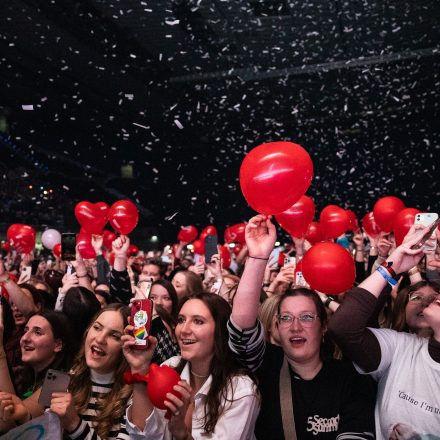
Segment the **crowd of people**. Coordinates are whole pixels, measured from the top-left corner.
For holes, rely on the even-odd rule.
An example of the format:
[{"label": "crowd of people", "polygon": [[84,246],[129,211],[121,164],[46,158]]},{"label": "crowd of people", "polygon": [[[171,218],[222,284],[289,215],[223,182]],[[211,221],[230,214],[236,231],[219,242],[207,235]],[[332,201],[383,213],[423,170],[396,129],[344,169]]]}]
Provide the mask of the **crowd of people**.
[{"label": "crowd of people", "polygon": [[[96,259],[83,259],[78,249],[74,261],[64,261],[55,256],[49,261],[33,253],[24,255],[10,249],[0,261],[1,314],[0,319],[0,432],[4,433],[49,411],[58,416],[66,439],[227,439],[231,440],[272,439],[352,439],[431,440],[440,438],[440,230],[430,239],[438,248],[418,246],[428,227],[413,225],[401,245],[396,246],[393,234],[381,233],[373,238],[360,230],[343,239],[356,267],[355,287],[334,297],[310,289],[305,279],[298,276],[298,264],[311,245],[306,240],[295,238],[283,251],[288,257],[285,264],[279,264],[276,229],[270,216],[256,215],[246,224],[245,244],[237,255],[231,252],[231,265],[225,270],[220,251],[208,261],[191,253],[184,241],[170,251],[129,253],[130,239],[122,234],[112,242],[112,260],[100,234],[91,236]],[[127,383],[123,375],[128,371],[135,377],[147,374],[152,363],[168,365],[181,375],[173,393],[167,393],[163,410],[153,405],[146,382]],[[146,295],[155,303],[147,350],[136,350],[131,318],[131,302]],[[52,393],[48,407],[41,405],[40,393],[48,369],[69,372],[70,382],[65,391]]]}]

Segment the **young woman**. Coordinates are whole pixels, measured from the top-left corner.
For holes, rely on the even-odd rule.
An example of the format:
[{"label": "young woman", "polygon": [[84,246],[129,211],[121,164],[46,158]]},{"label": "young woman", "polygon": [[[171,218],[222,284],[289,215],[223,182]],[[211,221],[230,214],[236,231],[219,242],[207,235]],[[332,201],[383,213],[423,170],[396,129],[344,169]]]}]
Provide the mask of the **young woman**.
[{"label": "young woman", "polygon": [[[180,373],[182,379],[174,389],[181,394],[181,399],[169,393],[165,404],[172,414],[169,422],[165,417],[165,411],[154,408],[151,403],[144,383],[135,383],[133,393],[133,402],[127,411],[127,427],[131,439],[164,439],[168,440],[211,439],[254,439],[254,425],[259,409],[259,400],[255,385],[236,363],[228,346],[226,324],[230,314],[230,308],[226,301],[216,295],[209,293],[198,293],[184,299],[180,308],[176,330],[176,334],[182,355],[169,359],[166,364],[172,366]],[[151,357],[155,347],[154,341],[149,350],[145,352],[131,349],[134,339],[131,335],[127,334],[124,337],[124,353],[133,373],[145,374],[149,368]],[[126,333],[129,333],[132,328],[128,326]]]},{"label": "young woman", "polygon": [[440,407],[440,293],[431,286],[420,287],[409,295],[410,316],[407,315],[407,325],[420,329],[428,327],[433,332],[430,338],[388,329],[367,328],[367,322],[381,292],[389,281],[394,284],[392,279],[414,267],[424,255],[420,248],[412,249],[426,232],[426,227],[419,231],[413,226],[402,244],[393,251],[386,260],[385,265],[374,272],[347,296],[330,323],[329,329],[343,352],[355,362],[359,371],[370,375],[378,381],[378,397],[376,405],[376,431],[377,439],[403,439],[438,438],[440,434],[440,425],[438,416]]},{"label": "young woman", "polygon": [[261,286],[267,261],[276,241],[276,230],[269,217],[258,215],[250,220],[246,227],[245,235],[249,253],[245,268],[234,300],[231,318],[228,323],[230,338],[229,344],[240,361],[256,372],[262,399],[262,405],[255,432],[258,439],[294,439],[339,440],[351,438],[372,440],[374,427],[373,409],[375,395],[371,383],[367,382],[348,365],[325,357],[321,355],[322,341],[326,330],[327,318],[325,309],[317,293],[304,288],[288,290],[279,298],[277,321],[280,347],[266,342],[263,327],[257,319]]},{"label": "young woman", "polygon": [[179,300],[194,293],[197,293],[203,291],[203,287],[201,277],[192,272],[187,270],[182,270],[175,273],[171,281],[177,293]]},{"label": "young woman", "polygon": [[[45,311],[30,317],[24,328],[24,333],[20,341],[22,362],[29,368],[21,371],[17,380],[24,392],[19,391],[19,397],[14,392],[7,366],[0,364],[0,389],[7,392],[0,392],[0,430],[5,431],[18,424],[26,423],[31,418],[43,414],[44,409],[37,403],[46,371],[50,368],[67,371],[71,365],[71,355],[70,348],[73,338],[70,332],[70,326],[68,320],[62,313],[53,311]],[[5,363],[5,356],[0,351],[0,362]]]},{"label": "young woman", "polygon": [[125,429],[125,419],[124,415],[127,403],[132,391],[132,387],[123,383],[122,378],[123,372],[128,368],[122,353],[122,346],[121,337],[128,320],[130,309],[122,304],[113,304],[100,310],[94,318],[90,327],[86,332],[82,346],[77,356],[71,371],[72,377],[68,392],[62,393],[53,393],[50,410],[59,415],[63,428],[71,438],[94,439],[116,439],[127,440],[129,437]]}]

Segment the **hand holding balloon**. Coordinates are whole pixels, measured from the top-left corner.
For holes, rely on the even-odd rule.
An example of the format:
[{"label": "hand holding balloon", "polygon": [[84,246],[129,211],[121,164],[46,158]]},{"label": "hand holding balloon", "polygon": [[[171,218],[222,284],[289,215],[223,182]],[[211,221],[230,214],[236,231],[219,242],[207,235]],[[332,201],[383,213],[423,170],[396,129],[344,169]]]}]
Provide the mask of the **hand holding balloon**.
[{"label": "hand holding balloon", "polygon": [[271,216],[258,215],[250,219],[250,220],[246,227],[245,233],[246,239],[246,243],[249,253],[249,257],[263,258],[264,259],[268,258],[274,247],[276,239],[276,231],[275,227],[271,221]]},{"label": "hand holding balloon", "polygon": [[185,380],[181,380],[173,387],[174,393],[167,393],[164,404],[168,409],[171,414],[171,416],[168,427],[174,439],[188,439],[188,430],[185,423],[185,417],[191,400],[192,390],[191,386]]}]

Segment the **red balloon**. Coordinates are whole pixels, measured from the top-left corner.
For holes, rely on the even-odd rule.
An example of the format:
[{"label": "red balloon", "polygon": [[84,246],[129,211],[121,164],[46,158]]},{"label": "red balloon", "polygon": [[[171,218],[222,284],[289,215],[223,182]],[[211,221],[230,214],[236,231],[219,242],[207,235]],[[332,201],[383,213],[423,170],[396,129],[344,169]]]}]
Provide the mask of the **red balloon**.
[{"label": "red balloon", "polygon": [[127,254],[127,255],[132,256],[136,256],[139,251],[138,247],[136,245],[132,244],[131,243],[128,249]]},{"label": "red balloon", "polygon": [[75,216],[81,227],[85,231],[90,234],[101,234],[104,227],[108,220],[109,206],[103,202],[99,202],[94,204],[87,201],[80,201],[75,207]]},{"label": "red balloon", "polygon": [[374,218],[377,224],[381,230],[388,233],[392,231],[394,225],[394,221],[398,213],[405,208],[403,201],[398,198],[394,196],[388,196],[379,199],[375,204],[373,210]]},{"label": "red balloon", "polygon": [[179,241],[187,243],[189,243],[195,240],[198,234],[198,232],[195,226],[190,225],[188,226],[182,226],[180,231],[179,232],[177,237]]},{"label": "red balloon", "polygon": [[202,255],[205,253],[204,241],[203,241],[200,239],[193,241],[193,247],[194,253]]},{"label": "red balloon", "polygon": [[113,231],[105,230],[104,230],[102,234],[103,238],[103,243],[106,248],[110,250],[112,249],[112,244],[115,239],[116,241],[117,236]]},{"label": "red balloon", "polygon": [[147,376],[147,380],[148,384],[147,389],[148,396],[152,404],[159,409],[167,409],[164,403],[167,399],[166,394],[171,393],[179,397],[181,395],[174,390],[174,387],[181,379],[178,373],[172,368],[165,365],[159,366],[153,362],[150,366]]},{"label": "red balloon", "polygon": [[240,243],[237,243],[233,249],[233,251],[234,255],[238,256],[242,249],[243,249],[244,245]]},{"label": "red balloon", "polygon": [[335,205],[327,205],[322,211],[320,215],[320,224],[322,228],[323,233],[326,239],[334,239],[345,233],[349,228],[349,219],[347,214],[345,210]]},{"label": "red balloon", "polygon": [[278,265],[279,267],[283,267],[284,265],[284,260],[286,256],[284,253],[280,252],[278,256]]},{"label": "red balloon", "polygon": [[348,230],[355,232],[359,230],[359,223],[356,214],[351,210],[346,210],[347,216],[348,216],[349,226]]},{"label": "red balloon", "polygon": [[302,271],[305,279],[312,289],[328,294],[337,294],[342,293],[349,289],[353,286],[355,279],[355,264],[353,259],[348,251],[338,244],[325,242],[316,244],[306,252],[302,260]]},{"label": "red balloon", "polygon": [[7,233],[7,237],[9,244],[13,246],[18,252],[27,254],[33,250],[35,246],[36,232],[31,226],[23,224],[13,224],[8,228]]},{"label": "red balloon", "polygon": [[324,238],[322,231],[321,225],[317,222],[311,222],[306,233],[305,238],[308,242],[309,241],[312,245],[323,240]]},{"label": "red balloon", "polygon": [[375,238],[380,235],[381,230],[375,221],[373,212],[372,212],[365,214],[365,215],[362,220],[362,224],[363,228],[367,234],[373,238]]},{"label": "red balloon", "polygon": [[81,258],[89,259],[96,258],[96,254],[93,247],[91,243],[91,235],[87,235],[83,233],[79,233],[81,234],[77,234],[76,241],[80,255],[83,257]]},{"label": "red balloon", "polygon": [[397,214],[394,223],[393,231],[395,236],[396,244],[398,247],[402,243],[404,238],[413,224],[415,220],[415,215],[421,212],[420,210],[413,208],[405,208]]},{"label": "red balloon", "polygon": [[108,215],[110,223],[114,230],[121,234],[126,235],[133,231],[136,226],[138,222],[139,215],[138,210],[135,204],[128,200],[121,200],[114,203],[111,207]]},{"label": "red balloon", "polygon": [[229,268],[231,261],[231,257],[230,252],[228,247],[224,245],[220,245],[222,246],[219,246],[220,257],[222,262],[222,267],[226,269],[227,268]]},{"label": "red balloon", "polygon": [[304,195],[290,208],[282,213],[275,216],[276,219],[282,228],[292,236],[298,238],[302,238],[306,233],[309,226],[313,219],[315,212],[315,205],[313,200],[309,197]]},{"label": "red balloon", "polygon": [[240,170],[240,184],[243,195],[250,206],[259,213],[266,214],[279,214],[290,208],[307,191],[313,177],[313,162],[305,149],[298,144],[281,141],[262,144],[249,152],[243,160]]},{"label": "red balloon", "polygon": [[206,237],[210,235],[212,236],[217,235],[217,230],[215,226],[211,225],[210,225],[206,227],[205,227],[200,234],[200,241],[201,239],[204,243]]},{"label": "red balloon", "polygon": [[61,243],[59,243],[55,245],[54,246],[52,250],[52,251],[55,256],[60,258],[62,252]]},{"label": "red balloon", "polygon": [[245,244],[245,233],[246,223],[239,223],[241,224],[236,224],[231,226],[225,229],[224,236],[225,243],[236,243]]}]

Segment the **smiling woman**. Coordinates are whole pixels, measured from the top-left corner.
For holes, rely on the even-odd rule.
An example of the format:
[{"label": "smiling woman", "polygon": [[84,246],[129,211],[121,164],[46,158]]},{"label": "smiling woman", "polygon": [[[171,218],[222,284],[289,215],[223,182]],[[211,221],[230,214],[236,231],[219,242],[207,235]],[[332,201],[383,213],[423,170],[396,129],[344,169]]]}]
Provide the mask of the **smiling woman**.
[{"label": "smiling woman", "polygon": [[[174,367],[180,374],[182,379],[174,389],[181,397],[168,393],[164,404],[172,414],[169,422],[165,417],[165,412],[153,407],[143,384],[136,384],[133,393],[133,403],[127,411],[127,427],[131,439],[183,440],[208,438],[213,439],[249,440],[254,438],[254,424],[259,411],[259,397],[253,381],[235,361],[228,346],[226,324],[231,311],[227,302],[217,295],[202,292],[183,299],[179,310],[176,334],[182,355],[169,359],[165,364]],[[133,373],[145,373],[149,366],[154,345],[146,352],[132,350],[133,339],[128,328],[124,337],[124,353]]]},{"label": "smiling woman", "polygon": [[113,304],[100,310],[93,320],[91,326],[87,329],[82,346],[71,371],[72,377],[68,393],[54,393],[51,404],[51,411],[59,415],[63,426],[70,438],[85,438],[126,439],[130,438],[126,432],[124,415],[127,402],[131,394],[132,387],[123,383],[122,375],[128,366],[122,354],[122,346],[121,337],[128,322],[129,308],[121,304]]}]

